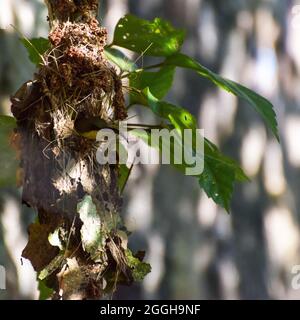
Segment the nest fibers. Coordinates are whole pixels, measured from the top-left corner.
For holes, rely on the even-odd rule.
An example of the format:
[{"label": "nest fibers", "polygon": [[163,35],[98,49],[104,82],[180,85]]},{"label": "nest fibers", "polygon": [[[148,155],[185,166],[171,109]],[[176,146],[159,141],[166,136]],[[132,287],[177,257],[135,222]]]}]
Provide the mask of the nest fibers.
[{"label": "nest fibers", "polygon": [[[91,192],[91,186],[95,187],[96,183],[93,168],[96,164],[95,153],[98,142],[87,139],[76,132],[74,124],[77,120],[93,117],[99,117],[108,123],[123,120],[127,117],[121,80],[116,71],[107,61],[104,56],[104,48],[107,38],[107,33],[105,28],[100,27],[95,17],[86,22],[74,22],[68,21],[57,23],[53,26],[48,38],[52,45],[50,50],[43,55],[43,64],[35,76],[35,80],[24,85],[12,99],[12,110],[19,123],[19,133],[24,127],[26,134],[23,138],[23,145],[28,145],[27,139],[36,136],[36,144],[40,144],[37,148],[43,148],[43,156],[53,160],[58,165],[61,161],[67,166],[70,159],[78,163],[85,162],[81,165],[88,168],[88,173],[77,176],[77,180],[82,182],[84,191]],[[72,188],[66,188],[74,191],[77,186],[73,183],[74,179],[67,176],[65,181],[59,183],[59,187],[54,183],[60,194],[65,193],[66,189],[62,186],[72,184]],[[58,176],[62,175],[62,168],[55,173],[49,171],[49,179],[56,182]],[[38,183],[35,174],[31,171],[31,176],[25,184],[31,184]],[[23,166],[27,167],[27,161],[23,160]],[[28,171],[31,164],[28,161]],[[105,171],[105,167],[98,171]]]},{"label": "nest fibers", "polygon": [[[43,91],[50,100],[52,111],[60,110],[59,116],[61,120],[61,128],[59,128],[60,121],[56,121],[56,130],[60,136],[66,127],[70,129],[66,134],[75,127],[71,124],[78,118],[87,118],[95,116],[99,117],[109,123],[118,120],[123,120],[127,117],[122,89],[122,83],[113,67],[109,65],[104,56],[104,47],[106,43],[107,33],[105,28],[100,27],[96,19],[92,19],[89,23],[79,23],[67,22],[61,23],[53,28],[49,36],[50,41],[53,47],[44,57],[44,61],[45,65],[41,68],[38,78],[42,80]],[[63,111],[64,117],[61,116]]]}]

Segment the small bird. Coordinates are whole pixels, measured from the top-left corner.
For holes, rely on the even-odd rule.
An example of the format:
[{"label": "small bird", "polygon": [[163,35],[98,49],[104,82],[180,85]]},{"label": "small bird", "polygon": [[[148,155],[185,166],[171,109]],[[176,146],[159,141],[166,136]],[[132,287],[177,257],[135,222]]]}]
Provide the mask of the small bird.
[{"label": "small bird", "polygon": [[[117,122],[111,122],[109,123],[99,117],[92,117],[88,118],[80,118],[76,119],[74,126],[76,132],[85,137],[89,139],[95,140],[97,135],[98,131],[102,129],[110,129],[114,131],[115,133],[119,134],[119,123]],[[127,124],[127,127],[128,131],[129,131],[140,128],[141,129],[147,130],[156,129],[161,129],[165,127],[162,125],[135,124],[133,124],[129,123],[131,124]]]},{"label": "small bird", "polygon": [[110,124],[108,123],[104,120],[98,117],[91,117],[89,118],[77,118],[75,121],[74,127],[77,132],[81,134],[82,133],[84,133],[90,131],[98,130],[108,128],[113,128],[113,124]]}]

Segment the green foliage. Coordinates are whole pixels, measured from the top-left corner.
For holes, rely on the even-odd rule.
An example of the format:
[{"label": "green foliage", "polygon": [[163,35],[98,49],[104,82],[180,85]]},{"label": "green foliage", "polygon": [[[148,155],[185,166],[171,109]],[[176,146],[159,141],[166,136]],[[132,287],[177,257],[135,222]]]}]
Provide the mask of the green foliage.
[{"label": "green foliage", "polygon": [[38,276],[38,279],[42,281],[43,280],[45,279],[61,266],[62,263],[64,259],[64,253],[62,250],[43,270],[41,270]]},{"label": "green foliage", "polygon": [[126,48],[132,51],[142,54],[154,56],[169,56],[179,51],[184,41],[185,33],[183,30],[174,29],[169,23],[159,18],[156,18],[152,21],[148,21],[128,14],[119,21],[115,29],[113,44],[114,45]]},{"label": "green foliage", "polygon": [[206,193],[208,197],[212,198],[216,203],[226,209],[228,213],[230,209],[230,201],[232,197],[234,187],[234,183],[239,182],[243,182],[248,180],[248,178],[243,171],[235,161],[223,155],[219,151],[216,147],[212,148],[211,146],[211,142],[205,139],[205,162],[204,171],[199,177],[199,183],[200,185]]},{"label": "green foliage", "polygon": [[48,288],[45,282],[47,282],[44,280],[38,280],[39,299],[40,300],[46,300],[50,298],[53,293],[53,289]]},{"label": "green foliage", "polygon": [[127,263],[129,267],[130,267],[132,271],[132,275],[134,279],[134,281],[142,281],[145,277],[147,274],[151,272],[151,268],[150,264],[140,261],[139,259],[133,256],[132,252],[128,249],[127,248],[126,253]]},{"label": "green foliage", "polygon": [[127,182],[130,174],[131,172],[132,167],[130,168],[129,168],[124,164],[120,164],[119,167],[119,172],[118,183],[119,189],[121,193],[123,192]]},{"label": "green foliage", "polygon": [[132,72],[136,70],[138,68],[137,67],[134,62],[133,63],[130,59],[126,57],[124,53],[117,49],[113,48],[105,48],[105,50],[104,52],[107,59],[119,67],[121,71]]},{"label": "green foliage", "polygon": [[[175,67],[171,66],[164,66],[159,71],[155,72],[149,72],[145,71],[139,72],[134,72],[130,74],[129,78],[131,87],[139,90],[139,91],[143,90],[148,87],[153,94],[159,99],[164,98],[169,91],[172,85],[175,72]],[[147,105],[147,102],[141,94],[137,94],[137,91],[132,91],[130,98],[130,104],[138,104]]]},{"label": "green foliage", "polygon": [[[218,150],[216,146],[206,139],[204,141],[204,172],[200,176],[196,176],[199,180],[200,186],[204,189],[208,196],[212,198],[215,202],[229,211],[229,203],[232,196],[234,183],[237,181],[244,181],[248,179],[235,161],[221,154]],[[170,121],[174,128],[181,132],[185,129],[190,129],[194,131],[196,136],[197,123],[195,118],[186,109],[161,101],[160,101],[153,96],[148,89],[144,91],[147,96],[149,105],[153,112],[162,117]],[[181,166],[175,165],[176,168],[182,171],[188,167],[184,164]],[[196,152],[195,145],[192,144],[193,152]],[[203,155],[199,155],[200,159]]]},{"label": "green foliage", "polygon": [[37,66],[42,62],[42,56],[50,47],[50,43],[48,39],[40,37],[41,38],[31,38],[33,39],[22,38],[21,41],[27,50],[30,61]]},{"label": "green foliage", "polygon": [[268,100],[249,89],[237,83],[227,79],[225,79],[203,66],[191,58],[181,53],[178,53],[166,59],[165,63],[166,65],[175,66],[191,69],[196,71],[199,75],[208,79],[221,88],[247,101],[260,114],[275,136],[279,140],[278,130],[277,126],[276,115],[273,109],[272,105]]},{"label": "green foliage", "polygon": [[18,166],[18,162],[16,158],[16,152],[12,147],[10,141],[10,137],[13,131],[16,126],[16,122],[14,118],[9,116],[0,115],[0,164],[1,168],[0,183],[0,187],[12,186],[16,184],[16,173]]},{"label": "green foliage", "polygon": [[[185,32],[172,26],[167,22],[159,18],[149,21],[130,15],[125,15],[118,23],[115,29],[113,43],[105,49],[105,54],[108,60],[119,67],[122,73],[129,78],[130,92],[130,105],[137,104],[147,106],[160,118],[168,122],[165,127],[170,130],[175,128],[180,134],[185,129],[191,129],[196,133],[197,125],[196,118],[185,109],[161,100],[166,96],[172,85],[176,67],[190,69],[196,72],[202,77],[206,78],[219,87],[247,101],[261,116],[276,138],[279,139],[276,117],[272,104],[268,100],[240,84],[224,78],[205,67],[193,59],[179,52],[185,37]],[[249,180],[235,161],[223,155],[213,143],[204,139],[204,172],[197,177],[200,187],[218,204],[229,211],[230,203],[235,183]],[[140,54],[164,58],[158,65],[138,68],[135,63],[129,60],[116,46],[125,48]],[[40,38],[29,40],[23,39],[22,41],[28,50],[31,61],[37,64],[40,63],[41,56],[49,46],[48,40]],[[123,191],[131,170],[122,164],[119,168],[119,189]],[[182,172],[186,169],[187,164],[177,165],[173,157],[172,164]],[[141,136],[140,132],[136,130],[135,135],[150,143],[148,134]],[[196,145],[191,145],[191,154],[195,153]],[[157,68],[154,72],[147,69]]]},{"label": "green foliage", "polygon": [[[147,55],[166,57],[160,64],[161,69],[156,72],[146,72],[151,66],[136,70],[128,75],[132,92],[130,99],[131,104],[138,104],[147,106],[159,117],[169,121],[169,129],[175,128],[180,132],[185,129],[191,129],[196,131],[197,125],[195,118],[185,109],[160,100],[166,95],[172,84],[174,69],[167,69],[167,67],[178,67],[190,69],[196,71],[201,77],[205,77],[219,87],[247,101],[262,117],[275,136],[279,140],[276,117],[272,104],[261,96],[247,88],[233,81],[226,79],[211,71],[193,59],[179,52],[184,36],[184,31],[175,29],[166,22],[157,18],[153,22],[140,19],[129,15],[121,19],[116,27],[114,40],[112,45],[123,47],[139,53],[143,53]],[[199,184],[209,197],[228,211],[235,183],[249,180],[235,161],[225,156],[210,141],[204,139],[204,172],[198,178]],[[182,171],[186,168],[185,164],[177,166],[173,161],[173,166]],[[145,141],[150,143],[149,136],[139,136]],[[191,145],[191,153],[195,152],[195,145]],[[134,132],[138,137],[140,132]]]},{"label": "green foliage", "polygon": [[197,123],[195,118],[185,109],[163,101],[161,101],[155,97],[152,93],[148,87],[143,92],[147,100],[147,104],[151,109],[154,113],[160,117],[170,120],[174,126],[176,128],[181,131],[185,129],[191,129],[195,130],[197,127]]}]

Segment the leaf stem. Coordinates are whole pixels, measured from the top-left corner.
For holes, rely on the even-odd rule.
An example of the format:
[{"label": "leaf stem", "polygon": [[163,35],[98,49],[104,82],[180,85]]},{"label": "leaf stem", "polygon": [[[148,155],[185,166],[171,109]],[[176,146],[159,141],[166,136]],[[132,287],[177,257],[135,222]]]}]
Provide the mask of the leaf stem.
[{"label": "leaf stem", "polygon": [[143,68],[138,69],[132,72],[129,72],[125,74],[121,77],[122,78],[120,79],[127,78],[131,75],[133,74],[142,72],[146,70],[155,69],[159,68],[163,66],[164,66],[164,62],[161,63],[160,63],[153,65],[147,66]]}]

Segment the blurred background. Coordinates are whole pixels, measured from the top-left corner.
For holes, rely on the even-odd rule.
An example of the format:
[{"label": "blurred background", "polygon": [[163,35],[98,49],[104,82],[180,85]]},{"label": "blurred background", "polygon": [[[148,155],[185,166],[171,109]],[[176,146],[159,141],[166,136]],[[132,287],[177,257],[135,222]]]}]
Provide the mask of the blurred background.
[{"label": "blurred background", "polygon": [[[208,82],[189,72],[177,70],[174,88],[167,99],[189,109],[199,120],[200,128],[204,128],[206,136],[218,145],[224,153],[238,160],[247,174],[251,177],[251,182],[236,187],[230,215],[210,201],[192,178],[186,177],[166,166],[135,166],[126,191],[123,215],[127,226],[133,233],[130,241],[133,250],[147,250],[146,259],[152,264],[152,270],[143,283],[132,288],[121,288],[115,299],[300,299],[300,290],[292,286],[293,273],[300,264],[300,147],[300,41],[300,1],[286,0],[225,0],[101,0],[101,22],[112,33],[115,25],[121,16],[128,12],[150,19],[159,16],[188,31],[183,51],[199,60],[203,64],[224,76],[242,83],[257,91],[272,101],[275,106],[278,117],[281,140],[281,146],[269,135],[262,122],[249,106],[226,92],[222,92]],[[40,36],[47,37],[46,8],[41,0],[0,0],[0,112],[6,114],[10,112],[9,96],[15,92],[22,83],[32,78],[34,70],[12,24],[29,38]],[[0,156],[0,221],[0,264],[6,268],[7,276],[6,290],[0,290],[0,299],[34,299],[38,297],[36,277],[29,262],[21,258],[21,252],[26,244],[28,224],[35,219],[33,211],[20,205],[20,189],[5,186],[5,170],[4,155]],[[142,121],[148,121],[151,115],[143,115],[135,111]]]}]

